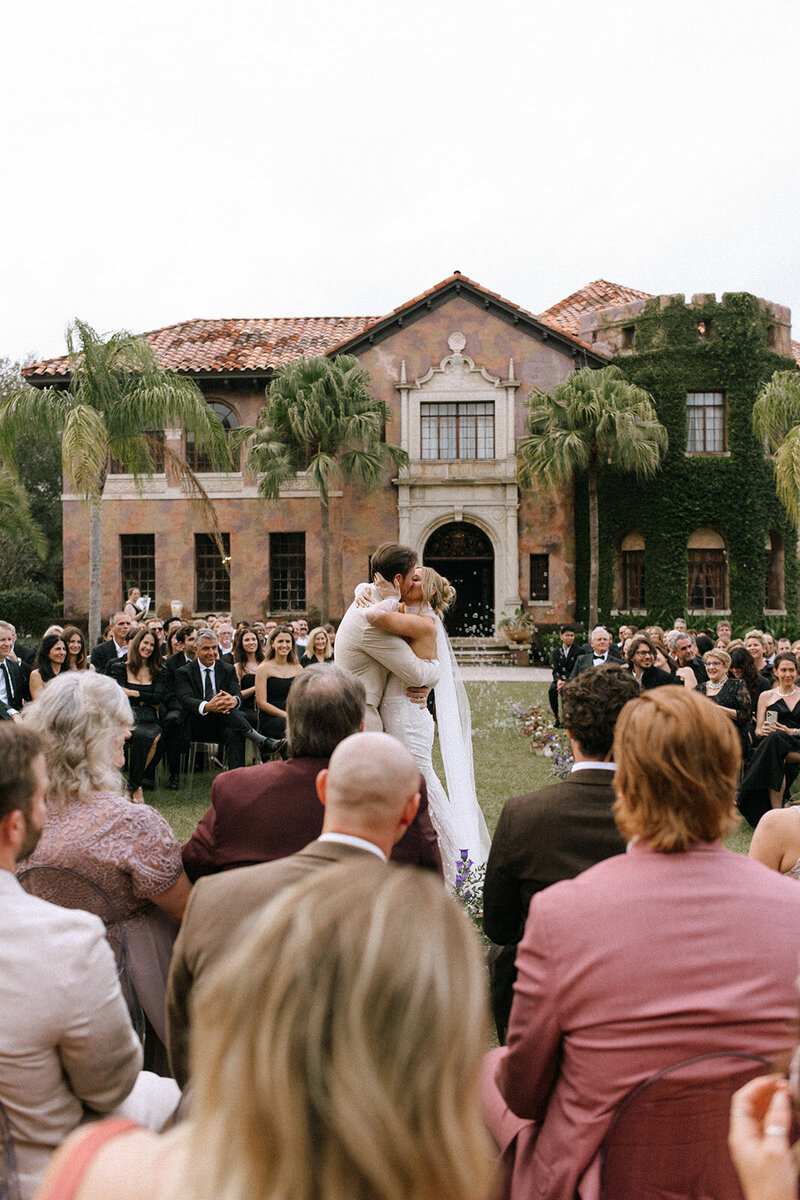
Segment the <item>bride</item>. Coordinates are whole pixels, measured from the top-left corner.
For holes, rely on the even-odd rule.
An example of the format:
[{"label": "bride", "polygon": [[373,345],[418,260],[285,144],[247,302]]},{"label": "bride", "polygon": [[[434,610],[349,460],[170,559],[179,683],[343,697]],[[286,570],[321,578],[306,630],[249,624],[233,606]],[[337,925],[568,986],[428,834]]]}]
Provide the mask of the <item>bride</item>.
[{"label": "bride", "polygon": [[406,683],[390,674],[379,709],[384,729],[403,743],[412,753],[427,783],[430,817],[437,831],[447,884],[452,888],[463,849],[477,866],[486,862],[490,843],[487,826],[477,800],[474,781],[469,702],[441,619],[455,599],[455,591],[449,582],[429,567],[416,567],[404,606],[395,597],[371,604],[375,591],[360,595],[359,604],[371,603],[364,616],[371,625],[404,638],[418,658],[440,661],[441,676],[435,690],[436,713],[447,788],[446,792],[432,766],[433,719],[427,708],[411,701],[406,695]]}]

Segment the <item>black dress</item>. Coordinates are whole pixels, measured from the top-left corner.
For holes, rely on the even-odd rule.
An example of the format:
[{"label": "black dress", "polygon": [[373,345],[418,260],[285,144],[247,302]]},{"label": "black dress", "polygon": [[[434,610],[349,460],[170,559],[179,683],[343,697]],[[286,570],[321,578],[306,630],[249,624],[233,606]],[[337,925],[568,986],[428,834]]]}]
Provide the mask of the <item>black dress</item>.
[{"label": "black dress", "polygon": [[717,704],[725,708],[735,709],[736,713],[735,720],[742,747],[743,758],[749,751],[749,728],[753,715],[752,699],[748,688],[744,680],[729,676],[719,691],[715,693],[708,691],[708,681],[699,683],[696,690],[711,699]]},{"label": "black dress", "polygon": [[[267,702],[285,711],[288,694],[295,676],[285,678],[273,675],[267,677]],[[261,711],[259,721],[259,728],[261,733],[269,737],[281,739],[286,736],[286,717]]]},{"label": "black dress", "polygon": [[[259,715],[256,709],[255,700],[255,692],[250,695],[242,698],[241,711],[254,729],[258,729],[259,723]],[[242,692],[249,688],[254,687],[255,675],[253,672],[245,672],[240,679],[240,688]]]},{"label": "black dress", "polygon": [[130,792],[136,791],[141,785],[146,768],[148,754],[152,745],[162,732],[158,711],[165,694],[164,674],[160,672],[152,684],[144,684],[130,681],[127,676],[127,663],[122,659],[110,664],[107,674],[122,687],[137,694],[128,698],[133,709],[134,723],[130,738],[126,745],[128,764],[128,785]]},{"label": "black dress", "polygon": [[[785,777],[785,797],[788,793],[800,770],[800,764],[785,764],[786,755],[792,751],[800,751],[800,737],[775,730],[761,739],[746,770],[737,793],[737,805],[748,822],[754,829],[761,817],[771,808],[769,791],[780,791]],[[766,707],[766,712],[775,711],[781,724],[793,729],[800,729],[800,702],[791,711],[782,697]]]}]

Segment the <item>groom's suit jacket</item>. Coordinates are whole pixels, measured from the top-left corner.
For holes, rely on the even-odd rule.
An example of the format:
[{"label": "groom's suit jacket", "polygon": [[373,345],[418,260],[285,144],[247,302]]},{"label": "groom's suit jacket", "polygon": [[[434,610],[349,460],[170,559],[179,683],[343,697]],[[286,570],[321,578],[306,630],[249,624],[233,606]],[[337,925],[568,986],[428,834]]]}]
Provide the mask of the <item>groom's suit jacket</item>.
[{"label": "groom's suit jacket", "polygon": [[365,730],[380,731],[384,728],[378,710],[389,674],[394,674],[408,686],[433,687],[439,678],[439,667],[418,658],[402,638],[371,626],[367,621],[364,609],[357,608],[354,602],[347,611],[336,634],[334,654],[335,663],[359,677],[366,690]]}]

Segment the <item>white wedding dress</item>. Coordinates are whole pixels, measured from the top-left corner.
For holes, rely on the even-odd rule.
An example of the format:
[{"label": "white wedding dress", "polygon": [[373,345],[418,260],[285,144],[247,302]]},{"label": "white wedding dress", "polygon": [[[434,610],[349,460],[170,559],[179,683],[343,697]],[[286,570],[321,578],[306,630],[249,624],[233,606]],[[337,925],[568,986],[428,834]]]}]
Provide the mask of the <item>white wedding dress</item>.
[{"label": "white wedding dress", "polygon": [[[434,616],[437,629],[437,657],[442,673],[435,690],[438,731],[447,787],[447,792],[433,769],[432,758],[434,721],[427,707],[413,703],[405,696],[406,684],[396,676],[389,676],[379,710],[385,731],[400,740],[412,754],[426,780],[430,817],[438,836],[447,885],[453,887],[462,850],[466,850],[475,865],[486,863],[490,844],[487,826],[477,800],[474,781],[469,704],[452,650],[440,619]],[[423,615],[434,615],[429,609]]]}]

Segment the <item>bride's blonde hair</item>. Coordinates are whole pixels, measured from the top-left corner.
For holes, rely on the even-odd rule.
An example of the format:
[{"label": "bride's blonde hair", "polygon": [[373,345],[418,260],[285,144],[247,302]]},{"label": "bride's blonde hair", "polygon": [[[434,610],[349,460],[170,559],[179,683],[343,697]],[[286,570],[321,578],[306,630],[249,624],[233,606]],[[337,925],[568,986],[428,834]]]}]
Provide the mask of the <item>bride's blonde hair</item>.
[{"label": "bride's blonde hair", "polygon": [[442,618],[447,610],[451,607],[456,598],[456,590],[447,579],[428,566],[422,566],[421,571],[421,590],[423,603],[429,605],[437,617]]}]

